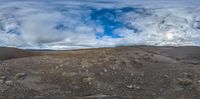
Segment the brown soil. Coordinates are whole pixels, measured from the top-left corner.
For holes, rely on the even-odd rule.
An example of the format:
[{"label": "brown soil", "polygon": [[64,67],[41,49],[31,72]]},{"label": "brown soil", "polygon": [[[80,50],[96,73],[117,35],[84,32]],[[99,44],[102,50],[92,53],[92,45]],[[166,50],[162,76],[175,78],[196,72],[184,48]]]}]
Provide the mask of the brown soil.
[{"label": "brown soil", "polygon": [[100,49],[77,50],[71,51],[37,51],[37,53],[32,51],[26,51],[10,48],[0,48],[0,99],[200,99],[200,47],[163,47],[141,46],[134,46],[132,47],[104,48]]}]

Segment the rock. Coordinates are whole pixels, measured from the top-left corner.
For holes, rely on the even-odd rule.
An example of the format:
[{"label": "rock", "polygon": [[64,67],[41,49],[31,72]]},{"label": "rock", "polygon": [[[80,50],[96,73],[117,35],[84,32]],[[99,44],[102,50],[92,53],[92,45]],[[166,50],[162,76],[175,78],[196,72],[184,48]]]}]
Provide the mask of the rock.
[{"label": "rock", "polygon": [[4,82],[4,80],[0,80],[0,84],[3,84]]},{"label": "rock", "polygon": [[100,75],[104,75],[104,73],[102,72],[100,72]]},{"label": "rock", "polygon": [[80,87],[76,85],[72,86],[73,90],[74,88],[75,90],[80,89]]},{"label": "rock", "polygon": [[134,59],[133,62],[135,64],[139,63],[140,62],[139,59]]},{"label": "rock", "polygon": [[63,64],[61,64],[60,66],[62,69],[63,65]]},{"label": "rock", "polygon": [[9,85],[13,85],[13,83],[10,79],[9,81],[6,81],[5,84]]},{"label": "rock", "polygon": [[131,76],[134,76],[134,73],[131,73]]},{"label": "rock", "polygon": [[168,75],[164,75],[164,78],[169,78],[169,76]]},{"label": "rock", "polygon": [[85,97],[87,98],[104,98],[108,96],[106,95],[98,94],[96,95],[89,95]]},{"label": "rock", "polygon": [[142,88],[140,86],[134,85],[128,85],[127,88],[132,89],[140,90]]},{"label": "rock", "polygon": [[68,77],[72,77],[78,75],[76,72],[66,72],[66,71],[62,73],[63,76]]},{"label": "rock", "polygon": [[177,80],[179,85],[184,86],[185,86],[185,87],[193,84],[193,81],[191,79],[185,78],[178,78]]},{"label": "rock", "polygon": [[27,75],[25,74],[27,73],[18,73],[15,75],[15,79],[18,80],[24,80]]},{"label": "rock", "polygon": [[93,78],[91,77],[85,77],[87,78],[83,78],[82,80],[84,83],[88,83],[90,86],[92,83]]},{"label": "rock", "polygon": [[129,78],[126,76],[123,78],[126,80]]},{"label": "rock", "polygon": [[140,90],[142,88],[139,86],[134,86],[134,89]]},{"label": "rock", "polygon": [[116,67],[112,67],[111,66],[112,70],[116,70]]},{"label": "rock", "polygon": [[129,85],[125,87],[132,89],[133,87],[133,85]]},{"label": "rock", "polygon": [[105,73],[109,71],[106,69],[103,70]]},{"label": "rock", "polygon": [[200,80],[196,81],[200,84]]},{"label": "rock", "polygon": [[7,77],[5,76],[0,76],[0,83],[4,83],[6,81]]},{"label": "rock", "polygon": [[6,80],[8,78],[5,76],[0,76],[0,80]]},{"label": "rock", "polygon": [[145,83],[143,81],[139,81],[140,85],[141,84]]}]

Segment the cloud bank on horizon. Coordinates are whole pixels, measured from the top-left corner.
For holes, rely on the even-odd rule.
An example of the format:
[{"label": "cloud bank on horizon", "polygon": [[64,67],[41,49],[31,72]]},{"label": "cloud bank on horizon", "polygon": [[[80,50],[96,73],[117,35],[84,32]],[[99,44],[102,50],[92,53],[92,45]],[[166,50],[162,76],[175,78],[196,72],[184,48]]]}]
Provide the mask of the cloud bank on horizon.
[{"label": "cloud bank on horizon", "polygon": [[41,49],[70,49],[89,48],[108,47],[132,45],[144,45],[167,46],[200,46],[200,1],[196,0],[125,0],[121,1],[113,0],[108,1],[104,0],[56,0],[37,0],[33,1],[29,0],[10,0],[8,1],[0,1],[0,46],[5,46],[22,48]]}]

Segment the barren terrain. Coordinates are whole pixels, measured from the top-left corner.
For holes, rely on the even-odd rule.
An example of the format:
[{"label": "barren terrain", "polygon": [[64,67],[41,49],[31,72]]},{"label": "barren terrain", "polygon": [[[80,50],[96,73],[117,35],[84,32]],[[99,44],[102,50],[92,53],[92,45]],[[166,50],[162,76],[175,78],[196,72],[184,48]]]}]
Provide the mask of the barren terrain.
[{"label": "barren terrain", "polygon": [[91,49],[68,51],[31,51],[12,48],[0,48],[0,99],[200,99],[200,47],[164,47],[142,46],[133,46],[131,47],[103,48],[99,49]]}]

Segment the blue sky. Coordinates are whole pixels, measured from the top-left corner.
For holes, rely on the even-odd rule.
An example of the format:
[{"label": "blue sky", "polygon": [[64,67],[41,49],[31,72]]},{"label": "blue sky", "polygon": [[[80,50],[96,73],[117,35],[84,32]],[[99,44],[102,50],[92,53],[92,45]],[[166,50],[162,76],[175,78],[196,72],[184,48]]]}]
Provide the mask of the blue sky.
[{"label": "blue sky", "polygon": [[200,1],[196,0],[109,0],[59,0],[7,0],[5,1],[0,1],[0,46],[4,46],[37,49],[71,49],[109,47],[132,45],[144,45],[167,46],[200,46]]}]

